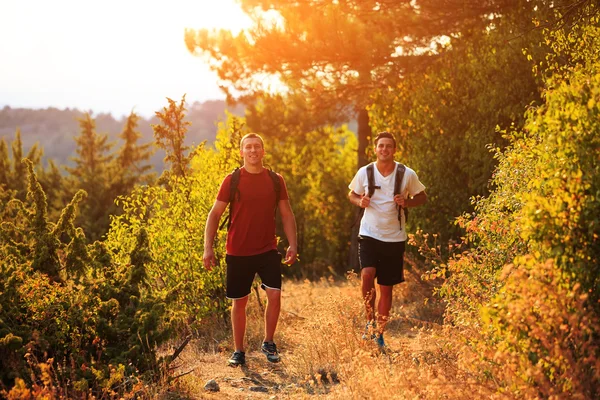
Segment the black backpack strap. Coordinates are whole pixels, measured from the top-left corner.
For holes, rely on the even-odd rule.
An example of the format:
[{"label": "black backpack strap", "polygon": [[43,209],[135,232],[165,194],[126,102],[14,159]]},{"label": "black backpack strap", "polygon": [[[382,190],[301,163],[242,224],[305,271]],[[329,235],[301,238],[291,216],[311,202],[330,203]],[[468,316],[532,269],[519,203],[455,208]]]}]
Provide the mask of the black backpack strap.
[{"label": "black backpack strap", "polygon": [[[405,174],[406,168],[402,163],[398,163],[396,173],[394,188],[394,196],[401,193],[401,185]],[[398,207],[398,219],[401,224],[401,219],[402,207]],[[405,223],[408,219],[408,209],[404,207]]]},{"label": "black backpack strap", "polygon": [[[366,170],[368,183],[367,186],[367,193],[369,198],[372,197],[376,189],[380,189],[380,186],[376,186],[375,183],[374,170],[375,166],[373,162],[367,165]],[[354,227],[362,218],[366,208],[359,207],[356,219],[355,220],[351,227]]]},{"label": "black backpack strap", "polygon": [[230,185],[230,194],[229,198],[230,204],[235,201],[239,201],[240,197],[240,194],[238,189],[240,178],[241,173],[241,169],[238,167],[233,171],[231,175],[232,175]]},{"label": "black backpack strap", "polygon": [[278,207],[279,201],[281,197],[281,182],[277,173],[276,173],[270,169],[268,169],[269,176],[270,176],[274,186],[275,193],[276,199],[275,203],[274,212],[276,214]]},{"label": "black backpack strap", "polygon": [[238,188],[240,179],[241,171],[238,166],[231,174],[230,188],[229,199],[229,212],[227,216],[220,225],[219,230],[222,229],[226,224],[228,230],[231,223],[231,219],[232,205],[235,201],[239,201],[240,195]]},{"label": "black backpack strap", "polygon": [[367,167],[367,171],[368,187],[368,196],[370,199],[373,195],[375,191],[375,189],[379,188],[379,187],[375,185],[374,168],[374,163],[370,163]]},{"label": "black backpack strap", "polygon": [[[227,225],[227,229],[229,230],[231,223],[231,215],[234,202],[239,201],[241,196],[240,192],[238,188],[240,179],[241,171],[239,167],[232,172],[231,177],[230,185],[229,206],[229,212],[227,216],[220,225],[219,229],[223,229],[224,226]],[[281,182],[278,174],[268,168],[269,175],[273,183],[276,197],[275,212],[276,212],[281,195]]]},{"label": "black backpack strap", "polygon": [[278,174],[273,171],[270,169],[268,169],[269,175],[273,181],[276,198],[276,203],[275,208],[277,208],[279,201],[281,198],[281,182]]}]

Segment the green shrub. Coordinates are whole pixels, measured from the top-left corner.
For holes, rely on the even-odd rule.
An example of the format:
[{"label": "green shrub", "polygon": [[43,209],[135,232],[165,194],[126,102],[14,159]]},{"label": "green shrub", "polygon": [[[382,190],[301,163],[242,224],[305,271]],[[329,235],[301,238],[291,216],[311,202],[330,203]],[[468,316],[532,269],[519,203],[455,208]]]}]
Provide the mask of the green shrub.
[{"label": "green shrub", "polygon": [[[36,385],[31,379],[52,372],[52,378],[64,397],[83,396],[88,391],[98,394],[113,390],[117,386],[126,389],[130,377],[159,372],[161,361],[156,354],[156,347],[167,339],[170,331],[164,301],[145,290],[145,269],[149,259],[147,255],[147,235],[143,229],[138,232],[135,245],[131,250],[131,263],[123,264],[115,263],[102,243],[86,245],[84,233],[73,226],[77,205],[86,193],[81,191],[63,211],[56,225],[46,220],[46,197],[34,173],[32,163],[25,159],[29,172],[29,203],[15,201],[13,219],[3,223],[0,238],[0,253],[2,261],[0,272],[0,378],[5,386],[9,387],[20,382]],[[123,378],[117,382],[110,371],[115,368],[121,369]]]},{"label": "green shrub", "polygon": [[[506,151],[496,153],[499,163],[492,182],[495,188],[489,197],[475,199],[476,214],[465,216],[458,221],[467,231],[466,239],[476,246],[447,264],[449,276],[440,293],[448,299],[448,320],[466,331],[465,336],[481,359],[474,367],[485,372],[483,378],[491,378],[499,390],[517,397],[596,398],[600,392],[600,340],[600,183],[600,58],[597,50],[600,46],[600,26],[598,16],[580,20],[570,31],[547,32],[554,51],[547,59],[544,99],[544,105],[529,110],[524,131],[510,133],[511,144]],[[591,5],[590,15],[597,15]]]}]

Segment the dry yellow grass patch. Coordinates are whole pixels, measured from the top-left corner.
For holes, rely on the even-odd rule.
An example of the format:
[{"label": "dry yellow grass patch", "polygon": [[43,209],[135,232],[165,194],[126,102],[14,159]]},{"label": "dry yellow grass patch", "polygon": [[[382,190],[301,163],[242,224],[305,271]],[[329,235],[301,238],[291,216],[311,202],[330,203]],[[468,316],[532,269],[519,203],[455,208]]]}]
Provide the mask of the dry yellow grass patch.
[{"label": "dry yellow grass patch", "polygon": [[[269,364],[259,350],[263,337],[263,320],[256,295],[252,293],[248,309],[247,346],[247,366],[243,368],[229,368],[225,362],[232,352],[231,328],[224,323],[212,323],[181,355],[181,362],[173,376],[192,371],[177,379],[176,393],[187,393],[188,398],[231,398],[235,399],[260,398],[288,398],[293,399],[312,398],[343,399],[388,398],[407,399],[479,399],[490,395],[486,389],[478,385],[458,367],[458,346],[440,323],[443,310],[439,302],[431,300],[425,304],[424,299],[431,296],[431,286],[421,281],[416,273],[408,272],[406,284],[400,285],[395,289],[392,315],[385,334],[387,349],[383,354],[373,342],[361,340],[365,322],[358,278],[354,275],[343,281],[323,280],[316,282],[284,282],[281,317],[275,339],[281,351],[282,361],[277,364]],[[219,393],[204,392],[203,386],[209,379],[215,379],[220,386]],[[263,387],[267,392],[253,392],[251,387]]]}]

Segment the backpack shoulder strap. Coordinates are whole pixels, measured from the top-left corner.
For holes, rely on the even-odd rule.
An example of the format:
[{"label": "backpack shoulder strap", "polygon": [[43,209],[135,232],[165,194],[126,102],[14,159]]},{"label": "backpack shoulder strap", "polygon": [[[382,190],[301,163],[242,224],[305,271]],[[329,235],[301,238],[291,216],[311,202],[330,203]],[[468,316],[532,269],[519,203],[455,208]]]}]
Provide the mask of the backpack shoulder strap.
[{"label": "backpack shoulder strap", "polygon": [[395,180],[394,191],[394,195],[400,194],[401,192],[401,185],[405,174],[406,168],[403,164],[399,163],[398,162]]},{"label": "backpack shoulder strap", "polygon": [[[368,197],[372,197],[375,191],[379,187],[375,185],[374,168],[375,166],[373,161],[366,166],[367,180],[368,178],[367,187],[367,191]],[[366,209],[359,207],[356,218],[351,226],[351,228],[355,226],[362,218]]]},{"label": "backpack shoulder strap", "polygon": [[268,169],[269,176],[270,176],[273,182],[276,196],[276,208],[278,204],[281,197],[281,182],[278,174],[273,171],[274,170]]},{"label": "backpack shoulder strap", "polygon": [[229,197],[229,210],[228,214],[221,224],[218,230],[221,230],[226,224],[228,231],[231,224],[231,219],[232,205],[235,201],[240,199],[240,194],[238,188],[240,179],[241,171],[237,166],[231,174],[230,186]]},{"label": "backpack shoulder strap", "polygon": [[[401,187],[402,183],[406,170],[406,166],[398,162],[396,173],[394,188],[394,196],[401,193]],[[401,224],[401,216],[403,210],[405,217],[405,222],[408,221],[408,208],[398,207],[398,219]]]},{"label": "backpack shoulder strap", "polygon": [[230,204],[235,201],[236,201],[236,195],[237,193],[237,198],[239,201],[239,195],[238,188],[240,179],[241,171],[239,167],[238,167],[234,169],[234,170],[231,174],[230,189],[229,202]]},{"label": "backpack shoulder strap", "polygon": [[374,163],[369,163],[371,164],[368,164],[366,169],[368,182],[368,197],[372,197],[374,193],[376,188],[377,188],[375,184],[374,169]]}]

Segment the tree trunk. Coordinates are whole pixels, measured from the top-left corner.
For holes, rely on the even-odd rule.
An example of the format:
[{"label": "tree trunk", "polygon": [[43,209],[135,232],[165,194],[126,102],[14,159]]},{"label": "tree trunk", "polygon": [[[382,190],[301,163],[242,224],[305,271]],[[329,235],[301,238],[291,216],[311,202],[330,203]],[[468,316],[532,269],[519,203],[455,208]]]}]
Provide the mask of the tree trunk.
[{"label": "tree trunk", "polygon": [[[369,122],[369,117],[367,109],[365,108],[359,110],[357,122],[358,122],[358,164],[357,169],[369,163],[366,155],[366,151],[370,143],[372,132]],[[358,247],[358,235],[360,224],[360,219],[352,226],[349,260],[349,270],[359,272]],[[357,209],[355,213],[359,213]]]}]

